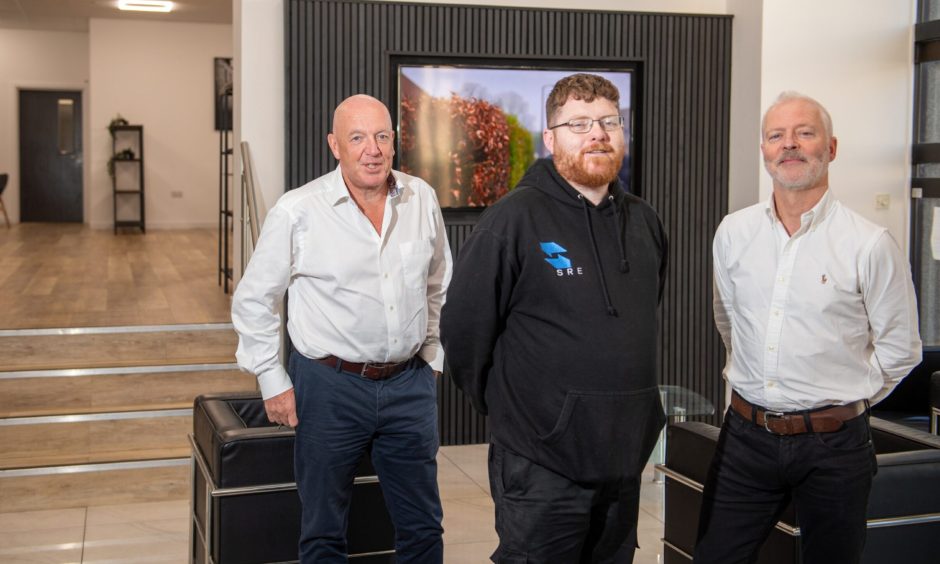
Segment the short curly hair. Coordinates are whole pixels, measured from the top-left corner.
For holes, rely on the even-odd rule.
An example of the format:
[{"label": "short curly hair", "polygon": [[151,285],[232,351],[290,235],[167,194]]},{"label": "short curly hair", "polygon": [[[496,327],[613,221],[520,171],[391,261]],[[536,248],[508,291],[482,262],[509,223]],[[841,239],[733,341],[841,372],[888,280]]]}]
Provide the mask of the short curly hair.
[{"label": "short curly hair", "polygon": [[608,80],[598,75],[583,73],[578,73],[566,77],[558,81],[554,86],[546,101],[546,120],[550,126],[563,105],[571,98],[584,101],[589,103],[598,98],[602,98],[612,101],[618,108],[620,95],[618,89]]}]

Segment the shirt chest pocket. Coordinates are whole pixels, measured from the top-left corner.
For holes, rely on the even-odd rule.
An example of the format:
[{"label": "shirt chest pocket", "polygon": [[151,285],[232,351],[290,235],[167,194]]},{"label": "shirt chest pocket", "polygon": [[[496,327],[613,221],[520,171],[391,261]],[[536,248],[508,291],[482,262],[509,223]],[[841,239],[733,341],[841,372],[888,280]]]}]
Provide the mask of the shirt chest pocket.
[{"label": "shirt chest pocket", "polygon": [[403,279],[403,284],[406,289],[426,291],[427,287],[427,281],[432,251],[432,246],[430,240],[418,240],[400,243],[401,262]]}]

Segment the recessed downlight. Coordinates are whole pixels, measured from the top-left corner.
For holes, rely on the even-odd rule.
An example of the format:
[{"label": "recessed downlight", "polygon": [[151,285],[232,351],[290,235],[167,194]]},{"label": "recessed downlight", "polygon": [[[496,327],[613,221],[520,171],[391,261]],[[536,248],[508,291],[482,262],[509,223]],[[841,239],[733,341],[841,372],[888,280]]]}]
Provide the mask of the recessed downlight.
[{"label": "recessed downlight", "polygon": [[120,10],[131,11],[158,12],[166,13],[173,9],[173,2],[165,0],[118,0],[118,7]]}]

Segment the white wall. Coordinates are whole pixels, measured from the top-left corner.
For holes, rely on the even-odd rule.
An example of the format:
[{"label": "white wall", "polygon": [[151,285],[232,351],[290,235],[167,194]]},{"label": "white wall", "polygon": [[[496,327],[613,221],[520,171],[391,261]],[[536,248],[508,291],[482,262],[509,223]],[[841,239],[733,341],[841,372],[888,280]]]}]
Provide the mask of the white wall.
[{"label": "white wall", "polygon": [[762,170],[759,159],[754,158],[759,154],[759,125],[762,112],[758,86],[762,79],[762,52],[761,45],[763,14],[763,2],[759,0],[728,0],[728,12],[733,14],[732,37],[731,113],[730,117],[728,210],[735,211],[758,201],[759,180]]},{"label": "white wall", "polygon": [[[251,151],[257,185],[265,209],[270,209],[285,190],[285,80],[284,57],[284,0],[234,0],[233,23],[235,32],[234,59],[234,134],[236,150],[236,171],[242,171],[240,143],[247,140]],[[243,252],[241,242],[243,235],[243,219],[240,205],[241,197],[236,197],[235,216],[234,279],[236,284],[242,273]]]},{"label": "white wall", "polygon": [[[172,23],[137,20],[91,19],[89,23],[89,64],[92,89],[89,120],[86,124],[91,133],[90,147],[86,146],[85,158],[91,173],[91,187],[86,192],[91,211],[86,220],[97,228],[109,228],[113,221],[111,183],[105,167],[112,150],[107,125],[118,112],[132,123],[144,125],[144,142],[147,228],[209,227],[218,225],[218,200],[219,136],[214,129],[213,58],[233,56],[232,27],[228,25]],[[182,198],[173,198],[171,192],[182,192]]]},{"label": "white wall", "polygon": [[[831,112],[836,137],[839,141],[837,158],[830,167],[830,184],[836,196],[845,204],[873,221],[887,227],[903,248],[909,236],[910,147],[912,140],[913,25],[915,13],[913,0],[868,0],[863,7],[856,0],[764,0],[763,15],[761,110],[765,110],[782,90],[798,90],[817,99]],[[875,194],[890,194],[891,204],[888,210],[875,210]],[[760,199],[767,198],[773,187],[768,175],[761,173]]]},{"label": "white wall", "polygon": [[[0,172],[10,173],[9,183],[3,195],[3,201],[12,222],[19,222],[19,142],[18,91],[22,89],[55,90],[83,90],[84,149],[87,157],[89,147],[88,122],[89,109],[88,88],[89,69],[88,62],[88,34],[75,32],[29,31],[23,30],[0,29]],[[85,216],[88,217],[88,199],[86,195],[85,199]],[[87,172],[84,181],[86,192],[89,184]]]}]

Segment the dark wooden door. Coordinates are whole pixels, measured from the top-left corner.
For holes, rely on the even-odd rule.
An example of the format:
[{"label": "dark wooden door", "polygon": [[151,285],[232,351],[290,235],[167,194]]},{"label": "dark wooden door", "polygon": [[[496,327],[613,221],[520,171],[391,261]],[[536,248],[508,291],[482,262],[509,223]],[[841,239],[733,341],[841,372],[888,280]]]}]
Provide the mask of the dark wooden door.
[{"label": "dark wooden door", "polygon": [[20,211],[21,221],[45,222],[83,222],[82,144],[82,128],[81,91],[54,91],[20,90],[19,95],[20,169]]}]

